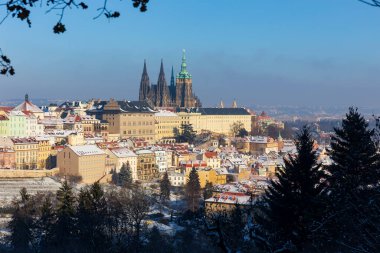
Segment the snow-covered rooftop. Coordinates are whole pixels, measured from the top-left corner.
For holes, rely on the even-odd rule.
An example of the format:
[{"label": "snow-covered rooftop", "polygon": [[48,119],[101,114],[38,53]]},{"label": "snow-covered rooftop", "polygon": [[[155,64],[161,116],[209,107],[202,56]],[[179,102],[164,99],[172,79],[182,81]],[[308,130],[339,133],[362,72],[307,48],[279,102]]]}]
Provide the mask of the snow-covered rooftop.
[{"label": "snow-covered rooftop", "polygon": [[101,155],[106,153],[95,145],[81,145],[79,146],[70,146],[70,149],[74,151],[78,156],[95,155]]},{"label": "snow-covered rooftop", "polygon": [[120,158],[133,157],[137,155],[134,152],[127,148],[113,148],[115,149],[110,149],[110,151],[118,157]]},{"label": "snow-covered rooftop", "polygon": [[161,110],[155,113],[156,118],[157,117],[179,117],[178,115],[173,112],[164,110]]}]

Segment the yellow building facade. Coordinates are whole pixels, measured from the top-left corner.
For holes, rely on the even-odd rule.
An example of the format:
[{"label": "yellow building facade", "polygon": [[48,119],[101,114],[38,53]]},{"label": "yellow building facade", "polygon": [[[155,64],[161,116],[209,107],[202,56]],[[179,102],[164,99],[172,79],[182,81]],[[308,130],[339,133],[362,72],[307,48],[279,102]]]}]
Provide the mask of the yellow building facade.
[{"label": "yellow building facade", "polygon": [[177,114],[180,118],[180,124],[192,124],[193,128],[197,133],[201,133],[203,131],[210,131],[215,133],[222,134],[229,136],[231,135],[231,127],[234,123],[241,122],[244,128],[249,132],[251,131],[251,122],[252,116],[246,109],[242,108],[198,108],[194,110],[186,112],[178,112]]},{"label": "yellow building facade", "polygon": [[106,153],[94,145],[84,145],[80,146],[66,146],[62,151],[58,152],[57,157],[57,166],[62,176],[79,176],[82,178],[82,182],[90,184],[95,182],[101,179],[106,173]]},{"label": "yellow building facade", "polygon": [[37,140],[34,138],[10,138],[13,143],[13,148],[15,152],[15,159],[16,169],[37,169],[38,165],[38,153],[39,149]]},{"label": "yellow building facade", "polygon": [[109,134],[120,134],[120,138],[129,138],[133,137],[138,138],[142,138],[152,144],[155,140],[155,124],[154,111],[150,109],[148,105],[142,102],[138,102],[116,101],[111,99],[104,107],[104,110],[102,116],[103,120],[106,120],[109,124]]},{"label": "yellow building facade", "polygon": [[174,128],[179,129],[181,125],[181,121],[179,116],[176,114],[172,112],[166,111],[160,111],[154,114],[155,124],[155,138],[156,142],[165,138],[174,138]]},{"label": "yellow building facade", "polygon": [[38,143],[38,168],[40,169],[44,169],[46,168],[46,164],[47,158],[51,155],[52,147],[50,143],[49,139],[45,138],[39,138],[37,137],[36,139]]}]

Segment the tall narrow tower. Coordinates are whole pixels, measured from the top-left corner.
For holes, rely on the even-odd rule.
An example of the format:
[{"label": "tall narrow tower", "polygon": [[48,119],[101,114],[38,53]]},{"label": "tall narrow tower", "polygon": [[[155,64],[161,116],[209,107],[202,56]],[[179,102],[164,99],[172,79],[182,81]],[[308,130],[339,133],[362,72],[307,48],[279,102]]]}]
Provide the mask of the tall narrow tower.
[{"label": "tall narrow tower", "polygon": [[148,99],[148,95],[150,91],[150,84],[149,77],[147,71],[146,65],[146,61],[144,59],[144,64],[143,71],[140,83],[139,96],[139,100],[142,101],[146,100]]},{"label": "tall narrow tower", "polygon": [[175,103],[176,99],[176,86],[175,84],[174,69],[172,65],[171,76],[170,84],[169,88],[170,98],[172,103]]},{"label": "tall narrow tower", "polygon": [[160,71],[157,83],[156,103],[156,106],[161,107],[169,106],[170,104],[169,94],[169,90],[166,82],[163,64],[163,63],[162,59],[161,62]]},{"label": "tall narrow tower", "polygon": [[187,68],[185,50],[183,50],[183,53],[181,66],[181,70],[176,79],[176,106],[181,107],[194,107],[195,105],[195,98],[193,97],[192,86],[192,76],[188,73]]}]

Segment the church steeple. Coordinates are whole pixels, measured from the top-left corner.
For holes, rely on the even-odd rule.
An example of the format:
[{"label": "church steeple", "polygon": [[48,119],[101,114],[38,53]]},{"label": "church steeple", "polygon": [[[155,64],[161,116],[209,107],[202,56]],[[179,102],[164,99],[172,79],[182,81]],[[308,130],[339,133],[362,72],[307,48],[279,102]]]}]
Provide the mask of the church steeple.
[{"label": "church steeple", "polygon": [[148,95],[150,90],[150,84],[149,77],[147,71],[146,62],[144,59],[144,64],[143,71],[140,84],[139,96],[139,100],[142,101],[148,99]]},{"label": "church steeple", "polygon": [[166,82],[163,64],[163,60],[161,58],[161,63],[159,75],[157,83],[157,106],[168,106],[169,104],[169,96],[168,87]]},{"label": "church steeple", "polygon": [[171,77],[170,86],[173,86],[171,87],[175,86],[174,70],[174,69],[172,65],[171,73]]},{"label": "church steeple", "polygon": [[29,98],[28,94],[25,94],[25,102],[29,102]]},{"label": "church steeple", "polygon": [[235,99],[232,104],[232,108],[237,108],[237,103]]},{"label": "church steeple", "polygon": [[191,79],[191,75],[188,73],[187,68],[186,57],[185,53],[185,49],[183,49],[182,61],[181,66],[181,70],[179,74],[178,73],[177,78],[187,79]]}]

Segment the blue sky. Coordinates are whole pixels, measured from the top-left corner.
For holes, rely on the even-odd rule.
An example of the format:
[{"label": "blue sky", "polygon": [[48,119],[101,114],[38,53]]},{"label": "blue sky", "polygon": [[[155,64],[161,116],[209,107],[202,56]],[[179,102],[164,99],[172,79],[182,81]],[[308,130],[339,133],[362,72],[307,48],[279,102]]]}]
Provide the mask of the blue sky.
[{"label": "blue sky", "polygon": [[16,71],[15,77],[0,77],[0,100],[21,97],[28,91],[31,98],[76,99],[103,98],[137,99],[143,63],[146,58],[151,82],[157,82],[160,61],[163,57],[168,83],[172,64],[177,73],[180,67],[181,51],[184,47],[187,51],[188,69],[193,76],[193,89],[205,105],[214,106],[222,99],[229,105],[235,97],[240,105],[250,106],[255,104],[272,105],[303,105],[379,107],[380,81],[377,74],[380,70],[380,51],[378,47],[380,40],[380,8],[370,7],[353,0],[151,0],[146,13],[141,13],[132,7],[129,0],[114,1],[114,7],[121,10],[121,18],[109,21],[103,18],[93,20],[98,6],[92,6],[88,11],[72,10],[63,19],[68,31],[62,35],[52,34],[52,27],[57,17],[54,13],[46,14],[39,8],[32,15],[32,28],[17,20],[8,19],[0,27],[0,47],[13,61]]}]

